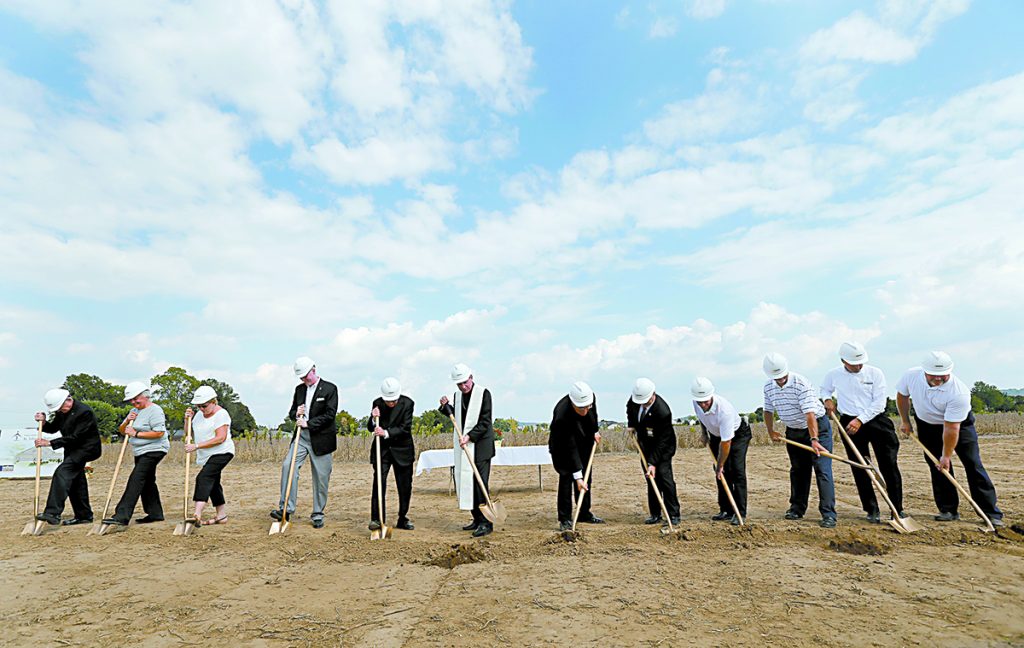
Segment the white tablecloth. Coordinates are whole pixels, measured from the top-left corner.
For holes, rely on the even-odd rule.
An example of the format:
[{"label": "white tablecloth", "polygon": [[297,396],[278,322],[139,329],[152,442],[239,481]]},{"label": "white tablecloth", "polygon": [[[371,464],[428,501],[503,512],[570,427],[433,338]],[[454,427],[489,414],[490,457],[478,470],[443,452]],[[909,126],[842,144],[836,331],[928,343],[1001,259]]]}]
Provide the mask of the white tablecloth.
[{"label": "white tablecloth", "polygon": [[[496,448],[496,455],[492,460],[492,466],[531,465],[551,465],[552,461],[547,446],[543,445],[536,446],[517,446]],[[434,468],[454,466],[454,454],[452,449],[444,449],[440,450],[430,450],[421,452],[416,465],[415,474],[417,476]]]}]

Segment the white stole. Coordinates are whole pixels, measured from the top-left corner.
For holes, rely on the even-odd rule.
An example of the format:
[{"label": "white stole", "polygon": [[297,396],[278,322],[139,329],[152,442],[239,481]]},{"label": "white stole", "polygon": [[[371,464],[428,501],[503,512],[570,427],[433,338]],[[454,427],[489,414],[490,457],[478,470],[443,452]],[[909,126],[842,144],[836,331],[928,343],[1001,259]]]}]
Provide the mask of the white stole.
[{"label": "white stole", "polygon": [[[484,388],[476,383],[471,393],[465,420],[459,421],[462,416],[462,401],[463,395],[461,390],[455,392],[454,397],[455,418],[459,423],[458,430],[453,430],[455,483],[460,510],[473,510],[474,475],[472,465],[467,461],[466,456],[460,447],[459,431],[465,434],[477,424],[480,413]],[[466,449],[470,457],[475,459],[475,445],[472,441],[467,444]]]}]

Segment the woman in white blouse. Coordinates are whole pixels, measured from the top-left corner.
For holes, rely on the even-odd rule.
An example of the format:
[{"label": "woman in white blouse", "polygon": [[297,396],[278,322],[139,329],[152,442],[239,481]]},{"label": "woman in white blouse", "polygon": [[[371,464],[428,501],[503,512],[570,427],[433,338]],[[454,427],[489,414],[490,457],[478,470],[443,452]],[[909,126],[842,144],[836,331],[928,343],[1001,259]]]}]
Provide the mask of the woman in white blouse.
[{"label": "woman in white blouse", "polygon": [[217,395],[213,388],[205,385],[197,389],[191,402],[198,407],[198,414],[194,414],[192,407],[186,409],[185,418],[192,419],[193,442],[185,444],[185,451],[189,453],[195,452],[197,456],[197,464],[202,467],[196,477],[193,498],[195,505],[195,519],[197,524],[203,524],[201,516],[208,498],[216,509],[216,517],[204,524],[223,524],[227,522],[224,493],[221,484],[221,471],[233,458],[235,450],[230,430],[231,420],[227,411],[218,404]]}]

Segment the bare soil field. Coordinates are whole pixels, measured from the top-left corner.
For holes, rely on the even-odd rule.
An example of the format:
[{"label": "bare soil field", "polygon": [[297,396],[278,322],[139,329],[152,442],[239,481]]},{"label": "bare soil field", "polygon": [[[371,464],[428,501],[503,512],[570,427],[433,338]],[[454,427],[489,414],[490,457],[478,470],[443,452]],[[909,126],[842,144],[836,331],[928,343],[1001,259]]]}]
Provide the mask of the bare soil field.
[{"label": "bare soil field", "polygon": [[[679,536],[665,536],[644,524],[644,485],[635,454],[600,453],[595,463],[594,511],[609,523],[583,526],[582,540],[568,544],[556,532],[553,470],[545,467],[545,490],[538,490],[536,467],[494,467],[491,488],[509,511],[508,524],[480,542],[459,529],[469,518],[448,494],[448,472],[437,469],[415,480],[411,514],[416,531],[395,531],[392,541],[370,542],[366,528],[371,472],[369,463],[335,463],[326,528],[315,530],[307,522],[311,498],[308,474],[301,476],[298,520],[284,536],[267,536],[279,478],[277,461],[235,461],[224,471],[230,524],[204,528],[194,537],[172,537],[171,531],[181,509],[181,466],[174,453],[160,466],[159,479],[168,521],[91,537],[84,526],[57,529],[37,538],[18,535],[31,514],[32,482],[0,482],[0,544],[2,645],[181,645],[188,644],[266,646],[349,645],[382,646],[603,645],[797,646],[1024,645],[1024,540],[1019,513],[1024,503],[1022,435],[990,433],[982,437],[982,454],[1010,524],[997,535],[981,533],[969,506],[962,502],[960,522],[937,524],[925,464],[909,441],[901,449],[907,509],[927,529],[907,536],[863,520],[849,468],[836,463],[839,528],[818,528],[813,487],[811,513],[801,521],[783,521],[788,499],[788,460],[781,446],[754,446],[749,451],[750,527],[738,528],[708,520],[717,509],[707,449],[681,448],[674,461],[684,517]],[[89,484],[98,517],[116,453],[108,449]],[[398,498],[389,484],[389,508],[392,521]],[[123,490],[123,473],[114,498]]]}]

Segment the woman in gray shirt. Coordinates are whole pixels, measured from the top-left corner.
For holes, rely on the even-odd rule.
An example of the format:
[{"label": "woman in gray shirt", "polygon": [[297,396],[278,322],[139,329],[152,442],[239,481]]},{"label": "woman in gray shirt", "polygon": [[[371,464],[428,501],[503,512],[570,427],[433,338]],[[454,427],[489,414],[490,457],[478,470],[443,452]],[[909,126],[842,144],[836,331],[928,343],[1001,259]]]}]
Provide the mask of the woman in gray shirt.
[{"label": "woman in gray shirt", "polygon": [[142,382],[132,382],[125,387],[125,401],[131,401],[133,409],[119,427],[119,433],[128,437],[134,455],[135,465],[128,479],[125,492],[118,503],[113,517],[103,520],[103,524],[128,525],[137,503],[141,497],[145,517],[137,519],[137,524],[164,521],[164,515],[156,480],[156,467],[166,455],[170,446],[166,428],[165,414],[160,406],[152,402],[149,387]]}]

